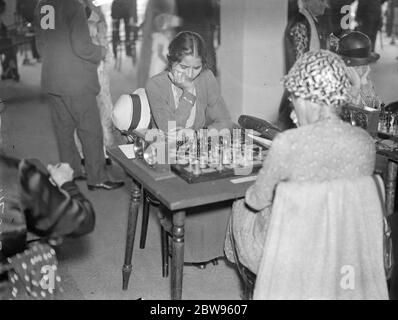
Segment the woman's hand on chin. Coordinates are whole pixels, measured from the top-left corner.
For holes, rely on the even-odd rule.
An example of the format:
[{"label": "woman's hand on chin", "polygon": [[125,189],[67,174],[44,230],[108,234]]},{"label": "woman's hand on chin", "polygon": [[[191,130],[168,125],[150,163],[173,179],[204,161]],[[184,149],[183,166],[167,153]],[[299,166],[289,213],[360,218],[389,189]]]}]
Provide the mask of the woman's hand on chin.
[{"label": "woman's hand on chin", "polygon": [[188,92],[192,93],[194,88],[194,83],[182,72],[176,71],[178,70],[174,70],[170,72],[169,71],[168,76],[169,78],[174,85],[178,87],[184,91],[188,91]]}]

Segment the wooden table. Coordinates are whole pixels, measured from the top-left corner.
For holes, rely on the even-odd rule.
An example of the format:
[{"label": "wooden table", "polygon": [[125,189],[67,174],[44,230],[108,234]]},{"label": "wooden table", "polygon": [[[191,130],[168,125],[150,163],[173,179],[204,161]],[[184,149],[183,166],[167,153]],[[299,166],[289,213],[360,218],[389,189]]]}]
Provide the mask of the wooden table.
[{"label": "wooden table", "polygon": [[222,201],[243,198],[248,187],[252,184],[254,180],[237,183],[232,183],[231,180],[248,177],[237,176],[233,178],[216,180],[194,184],[189,184],[178,176],[171,174],[170,177],[162,180],[155,180],[152,169],[144,165],[140,159],[128,159],[118,147],[107,150],[111,158],[119,164],[132,179],[131,197],[128,216],[125,255],[124,264],[122,268],[123,280],[123,290],[127,290],[129,280],[132,269],[131,263],[133,251],[137,220],[140,203],[141,193],[141,186],[151,193],[165,206],[173,212],[172,245],[171,282],[171,298],[174,300],[182,298],[183,266],[184,258],[185,210],[192,207],[214,203]]}]

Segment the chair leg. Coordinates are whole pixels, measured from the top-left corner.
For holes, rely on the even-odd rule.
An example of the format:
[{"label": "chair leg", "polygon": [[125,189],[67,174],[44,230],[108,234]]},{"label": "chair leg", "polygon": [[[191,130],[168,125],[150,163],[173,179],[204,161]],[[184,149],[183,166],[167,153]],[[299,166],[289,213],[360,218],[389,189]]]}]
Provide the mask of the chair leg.
[{"label": "chair leg", "polygon": [[243,299],[246,300],[252,300],[253,298],[254,287],[256,279],[256,275],[253,273],[248,269],[240,262],[236,247],[236,245],[233,233],[232,226],[232,216],[229,225],[229,235],[231,242],[234,257],[235,261],[238,271],[239,274],[243,284]]},{"label": "chair leg", "polygon": [[164,277],[168,277],[169,263],[169,242],[168,235],[164,228],[161,225],[161,238],[162,258],[162,276]]},{"label": "chair leg", "polygon": [[142,219],[142,223],[140,241],[140,249],[144,249],[145,247],[147,233],[149,217],[149,200],[147,196],[147,193],[144,189],[143,191],[143,202]]},{"label": "chair leg", "polygon": [[254,289],[251,285],[246,282],[245,281],[243,285],[244,287],[243,300],[253,300],[253,293]]}]

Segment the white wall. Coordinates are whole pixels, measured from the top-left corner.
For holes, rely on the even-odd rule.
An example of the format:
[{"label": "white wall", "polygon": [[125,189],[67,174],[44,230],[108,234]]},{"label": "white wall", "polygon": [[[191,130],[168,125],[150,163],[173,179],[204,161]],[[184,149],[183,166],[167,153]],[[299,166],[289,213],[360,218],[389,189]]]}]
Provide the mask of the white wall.
[{"label": "white wall", "polygon": [[276,120],[280,101],[283,90],[280,82],[284,69],[283,35],[287,22],[287,5],[288,1],[280,0],[221,0],[221,45],[218,51],[218,63],[220,71],[221,91],[235,122],[240,114],[249,114],[272,121]]}]

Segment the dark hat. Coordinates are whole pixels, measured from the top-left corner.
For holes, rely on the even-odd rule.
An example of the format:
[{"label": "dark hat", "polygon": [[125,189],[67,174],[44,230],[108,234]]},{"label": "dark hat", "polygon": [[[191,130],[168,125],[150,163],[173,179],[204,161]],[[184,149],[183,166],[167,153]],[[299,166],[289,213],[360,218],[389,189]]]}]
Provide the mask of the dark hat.
[{"label": "dark hat", "polygon": [[363,33],[358,31],[352,31],[352,32],[345,34],[340,38],[337,53],[342,57],[345,62],[347,66],[357,66],[366,65],[376,61],[380,58],[380,54],[372,53],[372,45],[371,41],[369,37]]},{"label": "dark hat", "polygon": [[396,102],[392,102],[388,104],[385,108],[386,111],[392,112],[396,113],[398,110],[398,101],[394,101]]}]

